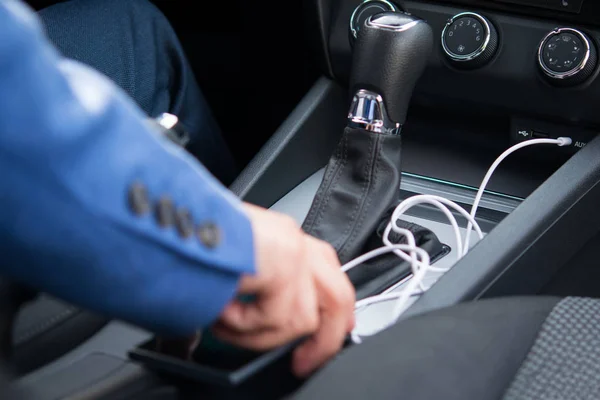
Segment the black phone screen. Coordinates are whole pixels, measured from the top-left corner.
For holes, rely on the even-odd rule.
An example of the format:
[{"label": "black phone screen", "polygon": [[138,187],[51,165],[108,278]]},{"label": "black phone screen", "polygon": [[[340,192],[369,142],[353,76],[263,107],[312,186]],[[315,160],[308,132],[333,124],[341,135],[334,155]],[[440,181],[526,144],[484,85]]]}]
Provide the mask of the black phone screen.
[{"label": "black phone screen", "polygon": [[214,336],[210,331],[202,332],[200,341],[196,349],[192,354],[192,359],[195,363],[220,370],[233,372],[238,370],[254,361],[265,353],[240,348],[224,342]]}]

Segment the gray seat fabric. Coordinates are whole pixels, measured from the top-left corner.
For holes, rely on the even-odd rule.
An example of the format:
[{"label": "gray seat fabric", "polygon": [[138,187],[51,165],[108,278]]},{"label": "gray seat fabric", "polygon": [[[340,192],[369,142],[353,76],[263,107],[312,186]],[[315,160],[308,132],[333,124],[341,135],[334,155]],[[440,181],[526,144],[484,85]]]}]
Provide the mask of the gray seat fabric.
[{"label": "gray seat fabric", "polygon": [[577,400],[600,400],[600,301],[586,298],[566,298],[557,304],[544,323],[534,344],[504,397],[504,400],[535,400],[544,399]]},{"label": "gray seat fabric", "polygon": [[305,384],[292,398],[297,399],[336,398],[348,400],[358,399],[457,400],[489,400],[493,399],[514,400],[583,400],[600,399],[600,300],[581,298],[532,298],[516,297],[469,303],[401,321],[393,327],[346,350]]}]

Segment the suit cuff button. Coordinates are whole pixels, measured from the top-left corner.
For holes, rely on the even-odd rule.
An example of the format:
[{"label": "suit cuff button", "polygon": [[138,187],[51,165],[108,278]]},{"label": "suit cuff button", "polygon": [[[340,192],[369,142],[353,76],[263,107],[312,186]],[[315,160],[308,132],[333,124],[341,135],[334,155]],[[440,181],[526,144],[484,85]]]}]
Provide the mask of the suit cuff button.
[{"label": "suit cuff button", "polygon": [[156,205],[155,217],[160,227],[167,228],[173,226],[175,222],[175,212],[173,204],[170,198],[166,197],[161,197]]},{"label": "suit cuff button", "polygon": [[199,226],[197,233],[198,238],[203,245],[208,248],[212,249],[216,247],[220,244],[222,239],[222,235],[221,231],[218,226],[213,223],[206,223]]},{"label": "suit cuff button", "polygon": [[176,225],[178,233],[181,238],[186,239],[190,237],[194,234],[194,225],[192,217],[188,209],[183,209],[178,210],[176,216]]},{"label": "suit cuff button", "polygon": [[130,185],[128,196],[128,201],[130,210],[137,216],[141,216],[149,212],[150,208],[150,202],[147,190],[145,186],[138,182],[136,182]]}]

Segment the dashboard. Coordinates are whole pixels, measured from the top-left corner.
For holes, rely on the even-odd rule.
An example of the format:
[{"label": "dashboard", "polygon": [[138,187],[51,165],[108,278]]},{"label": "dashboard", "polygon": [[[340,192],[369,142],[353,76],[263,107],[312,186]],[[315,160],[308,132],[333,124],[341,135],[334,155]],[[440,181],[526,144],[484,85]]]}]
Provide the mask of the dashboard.
[{"label": "dashboard", "polygon": [[369,16],[387,10],[407,12],[424,19],[432,26],[435,34],[435,45],[426,69],[415,90],[414,102],[429,108],[464,114],[466,119],[483,112],[501,116],[509,122],[511,140],[516,141],[539,137],[556,137],[567,132],[578,142],[575,149],[583,147],[596,133],[600,123],[600,113],[596,112],[600,99],[600,84],[598,62],[598,47],[600,43],[600,2],[589,0],[461,0],[444,1],[340,0],[330,4],[328,23],[321,25],[329,28],[322,36],[325,64],[333,78],[345,84],[349,79],[352,57],[352,43],[360,27]]}]

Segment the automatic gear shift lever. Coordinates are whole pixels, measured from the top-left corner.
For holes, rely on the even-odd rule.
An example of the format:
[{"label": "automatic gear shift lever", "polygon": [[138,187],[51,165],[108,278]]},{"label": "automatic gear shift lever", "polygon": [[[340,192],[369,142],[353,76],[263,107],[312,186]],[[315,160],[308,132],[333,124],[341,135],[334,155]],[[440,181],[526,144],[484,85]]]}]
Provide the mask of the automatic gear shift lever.
[{"label": "automatic gear shift lever", "polygon": [[394,13],[385,13],[372,16],[360,30],[355,46],[351,87],[353,99],[349,114],[348,126],[327,167],[322,181],[302,227],[306,232],[329,243],[335,248],[343,264],[361,253],[366,242],[376,229],[385,213],[398,201],[401,172],[401,146],[400,129],[405,120],[408,104],[417,80],[423,71],[432,47],[433,37],[431,29],[425,22],[409,15]]},{"label": "automatic gear shift lever", "polygon": [[349,126],[364,129],[373,132],[395,134],[399,132],[406,119],[406,115],[415,84],[423,72],[433,45],[433,35],[431,27],[424,21],[408,14],[390,12],[375,15],[368,19],[362,28],[354,48],[353,64],[350,85],[351,92],[354,96],[349,115]]}]

